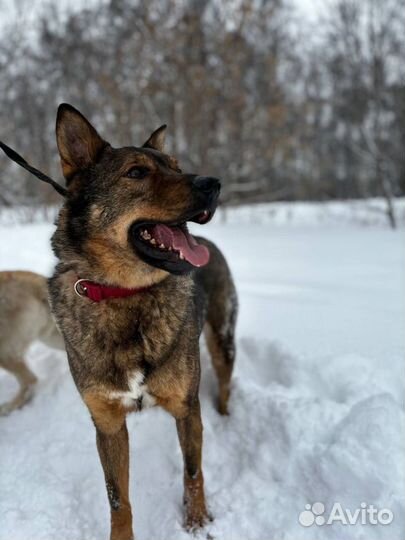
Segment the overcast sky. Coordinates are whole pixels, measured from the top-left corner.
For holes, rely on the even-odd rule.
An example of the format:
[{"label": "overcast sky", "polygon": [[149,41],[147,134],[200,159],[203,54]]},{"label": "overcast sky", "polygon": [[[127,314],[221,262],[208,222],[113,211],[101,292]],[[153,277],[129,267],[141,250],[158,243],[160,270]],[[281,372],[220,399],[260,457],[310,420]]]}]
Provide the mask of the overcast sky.
[{"label": "overcast sky", "polygon": [[[0,0],[0,23],[5,24],[17,16],[23,17],[25,22],[29,23],[35,20],[35,14],[42,7],[52,2],[52,0]],[[325,4],[325,0],[292,0],[303,14],[312,20],[320,11]],[[108,0],[57,0],[57,3],[61,10],[80,8],[81,6]]]}]

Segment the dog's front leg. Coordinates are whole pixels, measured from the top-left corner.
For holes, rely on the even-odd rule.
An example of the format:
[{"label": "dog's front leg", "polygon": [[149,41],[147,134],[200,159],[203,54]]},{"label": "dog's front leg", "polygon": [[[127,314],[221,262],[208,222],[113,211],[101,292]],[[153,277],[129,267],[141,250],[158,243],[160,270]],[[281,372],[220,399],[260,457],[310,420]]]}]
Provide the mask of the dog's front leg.
[{"label": "dog's front leg", "polygon": [[206,508],[204,492],[204,482],[201,464],[202,444],[202,426],[199,400],[197,398],[189,410],[188,414],[183,418],[176,420],[177,429],[184,460],[184,500],[186,512],[185,521],[185,525],[187,529],[194,529],[203,526],[207,520],[208,516]]},{"label": "dog's front leg", "polygon": [[132,516],[128,490],[129,478],[129,448],[127,427],[125,421],[119,430],[115,434],[105,433],[96,426],[97,434],[97,447],[104,472],[107,491],[111,512],[111,540],[133,540],[132,523]]},{"label": "dog's front leg", "polygon": [[104,473],[111,513],[111,533],[110,540],[133,540],[131,507],[129,500],[129,448],[128,433],[125,419],[126,415],[125,411],[119,403],[112,403],[95,392],[87,392],[82,396],[89,410],[96,428],[97,447]]},{"label": "dog's front leg", "polygon": [[87,392],[82,396],[89,410],[96,428],[97,447],[104,473],[111,513],[111,533],[110,540],[133,540],[132,525],[132,516],[128,490],[129,480],[129,447],[128,434],[125,419],[125,412],[119,404],[112,403],[95,392]]}]

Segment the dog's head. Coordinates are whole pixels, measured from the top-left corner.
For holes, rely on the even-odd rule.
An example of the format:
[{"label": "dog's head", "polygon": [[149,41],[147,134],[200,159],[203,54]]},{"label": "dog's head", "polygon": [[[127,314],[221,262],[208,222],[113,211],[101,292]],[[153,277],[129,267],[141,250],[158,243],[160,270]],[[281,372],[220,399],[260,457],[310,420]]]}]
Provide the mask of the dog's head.
[{"label": "dog's head", "polygon": [[57,112],[56,133],[63,173],[67,182],[68,196],[59,220],[58,229],[63,229],[63,238],[57,233],[53,243],[56,253],[64,259],[85,257],[111,282],[139,284],[157,281],[164,273],[183,274],[208,263],[209,257],[208,249],[196,241],[187,230],[187,222],[207,223],[215,211],[221,183],[215,178],[182,173],[176,159],[164,153],[164,138],[166,126],[162,126],[153,133],[143,146],[114,148],[101,138],[93,126],[75,108],[63,103]]}]

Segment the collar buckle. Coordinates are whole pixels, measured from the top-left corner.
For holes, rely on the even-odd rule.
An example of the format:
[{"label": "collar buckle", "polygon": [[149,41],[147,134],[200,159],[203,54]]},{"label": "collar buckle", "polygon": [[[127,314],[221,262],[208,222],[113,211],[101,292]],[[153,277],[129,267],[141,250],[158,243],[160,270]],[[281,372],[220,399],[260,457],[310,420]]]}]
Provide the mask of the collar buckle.
[{"label": "collar buckle", "polygon": [[77,295],[81,297],[86,296],[87,296],[87,291],[88,291],[87,287],[81,282],[86,282],[89,280],[83,279],[78,279],[74,284],[74,290]]}]

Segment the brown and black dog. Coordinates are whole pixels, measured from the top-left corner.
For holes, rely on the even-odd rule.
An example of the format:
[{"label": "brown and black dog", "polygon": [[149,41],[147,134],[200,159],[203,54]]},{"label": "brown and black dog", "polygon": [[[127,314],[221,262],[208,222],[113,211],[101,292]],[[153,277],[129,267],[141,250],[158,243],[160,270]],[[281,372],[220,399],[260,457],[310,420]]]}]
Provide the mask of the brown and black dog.
[{"label": "brown and black dog", "polygon": [[57,222],[57,229],[52,240],[53,249],[60,261],[49,283],[52,308],[65,342],[73,378],[95,424],[98,451],[104,471],[108,497],[111,509],[111,540],[129,540],[133,538],[131,509],[128,492],[129,456],[126,414],[153,405],[159,405],[174,416],[184,459],[184,477],[185,527],[193,529],[203,525],[207,518],[201,463],[202,427],[198,392],[200,377],[199,336],[205,323],[207,342],[219,383],[218,411],[226,414],[235,352],[234,333],[237,308],[236,293],[228,267],[220,251],[209,241],[191,236],[185,222],[207,223],[215,210],[220,189],[220,182],[214,178],[182,173],[176,160],[163,152],[165,125],[156,130],[142,147],[114,148],[100,137],[91,124],[72,106],[64,104],[59,107],[56,127],[57,141],[68,192]]}]

